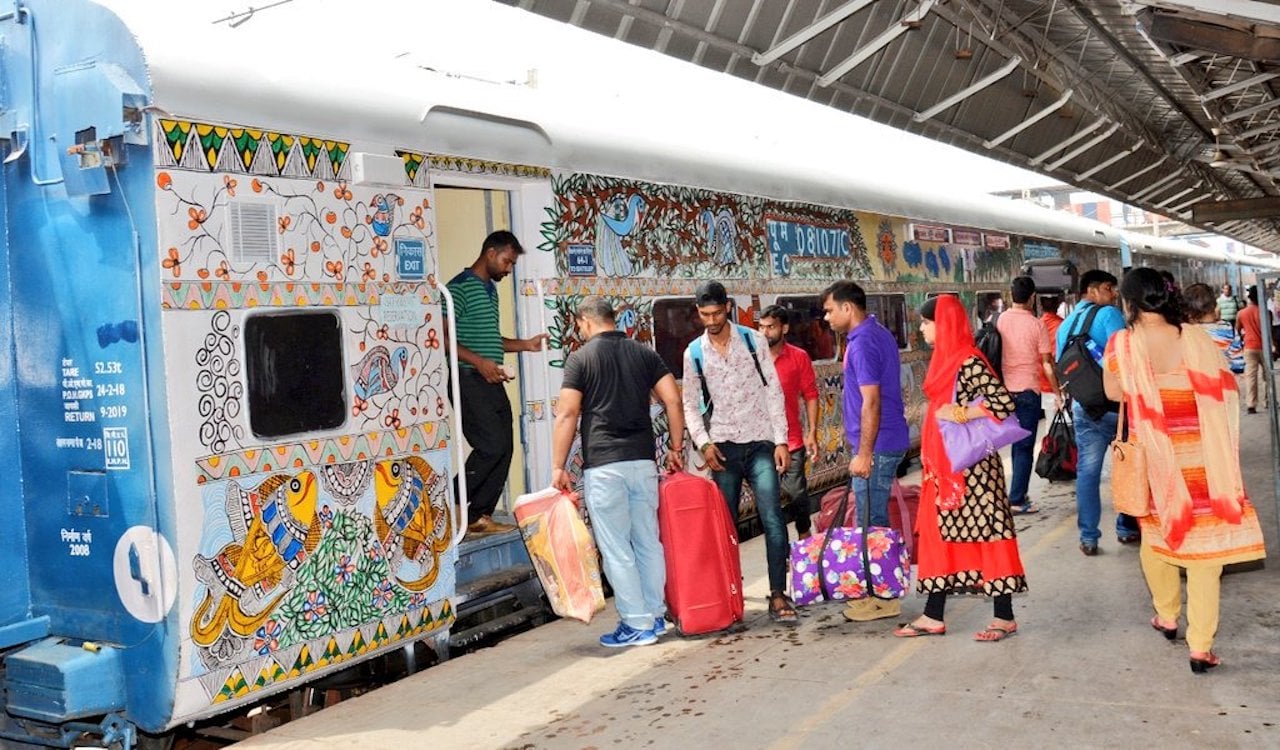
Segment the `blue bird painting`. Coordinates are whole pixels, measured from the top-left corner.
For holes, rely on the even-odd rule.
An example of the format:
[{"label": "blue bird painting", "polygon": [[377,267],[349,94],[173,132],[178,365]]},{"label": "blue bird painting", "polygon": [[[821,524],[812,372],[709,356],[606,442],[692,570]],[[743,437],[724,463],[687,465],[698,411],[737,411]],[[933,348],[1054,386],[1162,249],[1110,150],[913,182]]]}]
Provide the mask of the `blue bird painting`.
[{"label": "blue bird painting", "polygon": [[700,217],[700,222],[704,227],[707,239],[708,254],[718,265],[729,266],[736,262],[736,250],[737,230],[736,221],[732,212],[726,208],[714,214],[710,209],[704,209]]},{"label": "blue bird painting", "polygon": [[378,236],[385,237],[389,235],[394,218],[394,198],[380,194],[374,197],[372,203],[375,210],[370,223],[372,229]]},{"label": "blue bird painting", "polygon": [[643,196],[633,193],[624,203],[620,196],[615,197],[607,210],[602,210],[596,225],[596,249],[600,267],[605,275],[623,277],[633,275],[634,265],[627,251],[622,245],[622,238],[630,236],[642,221],[647,205]]},{"label": "blue bird painting", "polygon": [[408,364],[408,352],[406,347],[398,347],[391,353],[385,346],[379,345],[372,348],[352,369],[354,381],[353,390],[355,395],[366,401],[374,396],[391,391],[402,376]]}]

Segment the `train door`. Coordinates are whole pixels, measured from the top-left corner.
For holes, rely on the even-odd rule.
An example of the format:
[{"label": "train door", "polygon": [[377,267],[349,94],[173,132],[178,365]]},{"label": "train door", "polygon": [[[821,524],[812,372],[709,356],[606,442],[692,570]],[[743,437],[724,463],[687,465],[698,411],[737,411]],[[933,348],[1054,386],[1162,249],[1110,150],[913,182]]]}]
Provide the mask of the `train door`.
[{"label": "train door", "polygon": [[[512,229],[512,197],[507,191],[480,187],[444,186],[437,184],[434,189],[437,228],[440,277],[446,283],[476,260],[486,236],[493,231]],[[521,400],[518,381],[511,381],[506,384],[508,398],[513,405],[513,433],[517,440],[508,480],[506,506],[509,510],[510,499],[527,491],[526,487],[520,404]],[[522,272],[518,264],[515,272],[498,283],[499,312],[503,336],[516,338],[516,279]],[[508,354],[506,364],[516,367],[514,355]]]}]

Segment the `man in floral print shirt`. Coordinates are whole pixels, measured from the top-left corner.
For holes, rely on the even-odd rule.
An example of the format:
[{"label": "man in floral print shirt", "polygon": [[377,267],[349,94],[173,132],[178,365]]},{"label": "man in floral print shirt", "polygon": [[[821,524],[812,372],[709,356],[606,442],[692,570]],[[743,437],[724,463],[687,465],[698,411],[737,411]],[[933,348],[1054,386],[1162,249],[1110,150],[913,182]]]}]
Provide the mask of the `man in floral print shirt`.
[{"label": "man in floral print shirt", "polygon": [[789,466],[788,429],[782,391],[767,341],[758,332],[731,324],[726,288],[718,281],[700,283],[695,292],[695,306],[706,331],[685,349],[683,361],[683,406],[686,424],[695,445],[737,522],[742,481],[748,481],[756,497],[757,510],[764,530],[770,591],[768,604],[770,617],[777,622],[796,623],[797,616],[793,602],[785,595],[788,548],[787,532],[780,506],[779,474]]}]

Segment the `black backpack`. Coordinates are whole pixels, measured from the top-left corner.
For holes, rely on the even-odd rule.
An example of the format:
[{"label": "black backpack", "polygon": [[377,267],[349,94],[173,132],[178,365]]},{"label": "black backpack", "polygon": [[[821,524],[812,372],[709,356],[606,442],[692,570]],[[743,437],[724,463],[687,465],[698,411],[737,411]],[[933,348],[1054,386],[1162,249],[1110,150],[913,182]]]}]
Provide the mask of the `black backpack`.
[{"label": "black backpack", "polygon": [[1090,348],[1089,332],[1093,322],[1102,306],[1094,305],[1074,331],[1070,332],[1055,368],[1060,385],[1085,411],[1091,419],[1097,420],[1110,411],[1116,411],[1118,404],[1107,399],[1103,384],[1103,372]]},{"label": "black backpack", "polygon": [[1003,380],[1002,365],[1002,338],[998,330],[996,323],[998,315],[993,315],[983,323],[975,335],[975,345],[988,361],[994,371],[994,375],[999,379]]}]

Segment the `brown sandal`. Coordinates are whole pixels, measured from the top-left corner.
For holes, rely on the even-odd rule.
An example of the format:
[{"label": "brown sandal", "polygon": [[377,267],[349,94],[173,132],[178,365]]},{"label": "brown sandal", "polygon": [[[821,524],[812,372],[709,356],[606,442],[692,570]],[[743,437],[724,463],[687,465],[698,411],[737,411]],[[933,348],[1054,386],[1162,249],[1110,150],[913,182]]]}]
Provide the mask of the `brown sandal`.
[{"label": "brown sandal", "polygon": [[773,622],[785,624],[796,624],[798,620],[798,614],[794,602],[782,592],[772,592],[769,598],[768,613],[770,618]]},{"label": "brown sandal", "polygon": [[983,630],[975,633],[974,640],[981,642],[997,642],[1005,639],[1015,634],[1018,628],[1016,622],[1009,622],[1006,626],[996,622],[992,622]]}]

